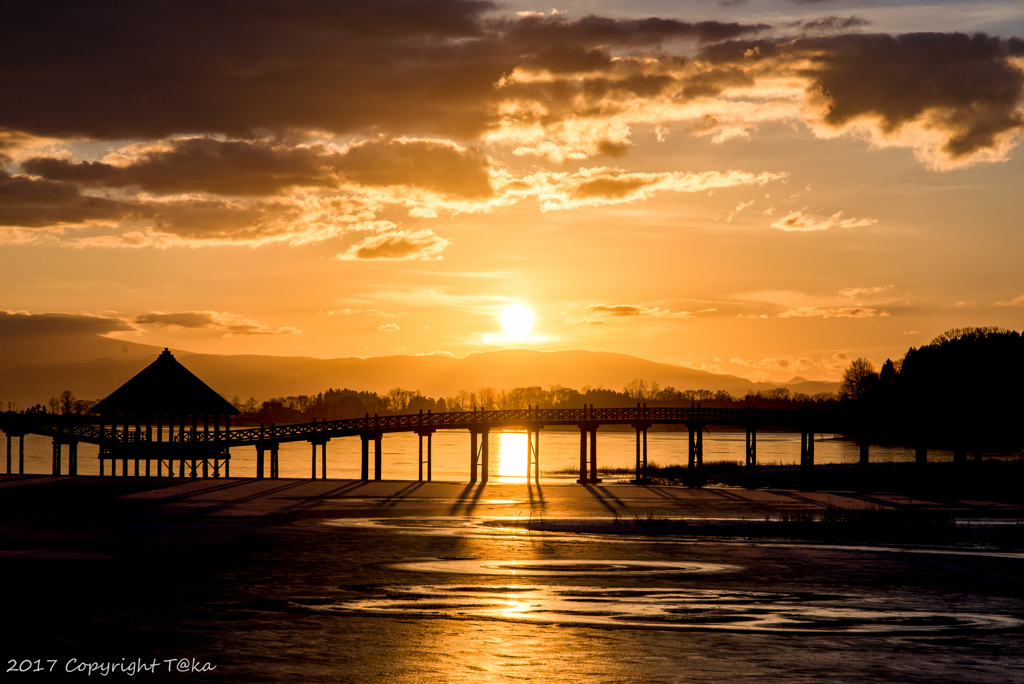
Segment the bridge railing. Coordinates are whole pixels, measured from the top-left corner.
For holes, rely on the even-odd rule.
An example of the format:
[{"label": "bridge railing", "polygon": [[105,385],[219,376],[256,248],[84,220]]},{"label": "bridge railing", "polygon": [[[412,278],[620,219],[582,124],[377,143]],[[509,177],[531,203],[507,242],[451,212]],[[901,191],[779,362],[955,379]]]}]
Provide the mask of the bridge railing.
[{"label": "bridge railing", "polygon": [[[773,428],[814,432],[843,432],[842,417],[834,412],[788,409],[677,407],[640,407],[609,408],[539,408],[388,415],[346,419],[212,431],[187,431],[166,436],[169,442],[211,442],[231,446],[269,442],[326,440],[334,437],[404,431],[409,432],[460,429],[479,431],[509,427],[541,427],[546,425],[629,424],[640,427],[658,424],[683,424],[695,427],[718,425],[745,427],[750,429]],[[102,442],[152,442],[152,430],[103,426],[87,422],[79,417],[58,416],[51,414],[21,414],[8,412],[0,414],[0,429],[9,434],[41,434],[68,441]]]}]

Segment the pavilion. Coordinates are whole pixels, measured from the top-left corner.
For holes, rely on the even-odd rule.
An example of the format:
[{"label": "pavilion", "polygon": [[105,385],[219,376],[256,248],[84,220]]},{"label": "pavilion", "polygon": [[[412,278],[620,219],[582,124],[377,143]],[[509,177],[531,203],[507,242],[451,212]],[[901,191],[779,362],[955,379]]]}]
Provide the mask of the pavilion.
[{"label": "pavilion", "polygon": [[145,476],[151,476],[151,461],[156,461],[156,476],[162,476],[165,463],[168,476],[173,476],[176,461],[179,476],[209,477],[211,468],[213,477],[229,477],[229,450],[222,439],[230,428],[230,416],[239,414],[238,410],[175,359],[166,347],[156,360],[95,406],[91,411],[101,417],[101,430],[108,423],[116,431],[117,440],[105,440],[100,447],[100,476],[104,475],[104,460],[111,460],[111,475],[115,475],[117,459],[122,461],[122,475],[128,475],[128,461],[134,461],[134,475],[140,476],[140,461],[145,463]]}]

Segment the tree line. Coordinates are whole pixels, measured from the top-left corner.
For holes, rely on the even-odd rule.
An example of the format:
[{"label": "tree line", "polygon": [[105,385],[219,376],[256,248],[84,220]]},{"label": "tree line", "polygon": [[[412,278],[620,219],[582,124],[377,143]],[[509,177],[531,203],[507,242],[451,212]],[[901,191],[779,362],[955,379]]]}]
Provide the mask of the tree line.
[{"label": "tree line", "polygon": [[422,411],[441,412],[452,411],[525,409],[530,407],[549,408],[578,408],[586,404],[599,408],[630,407],[642,402],[650,406],[684,406],[695,402],[723,406],[731,406],[755,403],[764,408],[812,404],[827,405],[836,403],[838,397],[829,393],[810,395],[792,392],[787,388],[775,388],[750,392],[742,397],[736,397],[726,391],[696,390],[678,390],[670,386],[662,388],[657,382],[636,379],[627,384],[622,391],[586,386],[579,390],[555,384],[545,389],[539,386],[519,387],[506,390],[487,386],[474,391],[461,390],[456,394],[434,398],[425,396],[419,391],[396,387],[384,393],[346,389],[331,389],[317,394],[277,397],[261,402],[254,397],[242,403],[238,396],[229,400],[243,413],[236,421],[246,423],[280,423],[346,419],[374,415],[390,415]]},{"label": "tree line", "polygon": [[861,358],[853,360],[844,374],[839,392],[841,408],[861,435],[873,441],[952,448],[959,451],[1018,450],[1024,445],[1024,437],[1020,429],[1024,398],[1020,390],[1024,382],[1024,340],[1019,332],[993,327],[952,328],[920,348],[911,347],[902,358],[895,361],[888,358],[877,372],[870,360]]}]

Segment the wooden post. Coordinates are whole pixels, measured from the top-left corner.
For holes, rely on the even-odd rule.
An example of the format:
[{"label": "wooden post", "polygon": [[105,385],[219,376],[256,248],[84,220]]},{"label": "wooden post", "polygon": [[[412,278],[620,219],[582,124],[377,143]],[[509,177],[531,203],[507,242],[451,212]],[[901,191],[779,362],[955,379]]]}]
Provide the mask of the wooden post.
[{"label": "wooden post", "polygon": [[418,433],[418,481],[423,482],[423,436],[422,431]]},{"label": "wooden post", "polygon": [[641,428],[637,426],[635,429],[636,433],[635,458],[635,479],[640,482],[642,478],[641,457]]},{"label": "wooden post", "polygon": [[24,475],[24,436],[23,434],[19,436],[19,475]]},{"label": "wooden post", "polygon": [[535,459],[534,476],[535,482],[539,487],[540,473],[540,462],[539,460],[540,444],[539,438],[540,434],[540,427],[538,427],[535,432]]},{"label": "wooden post", "polygon": [[377,433],[374,438],[374,464],[375,474],[374,479],[377,481],[381,480],[382,474],[382,433]]},{"label": "wooden post", "polygon": [[698,470],[703,470],[703,436],[704,426],[702,422],[698,426],[696,437],[696,466]]},{"label": "wooden post", "polygon": [[688,469],[692,471],[695,467],[696,444],[695,439],[694,427],[691,422],[688,426]]},{"label": "wooden post", "polygon": [[924,443],[920,443],[916,446],[915,453],[915,462],[922,465],[927,463],[927,447]]},{"label": "wooden post", "polygon": [[643,427],[642,448],[643,452],[642,457],[642,475],[645,482],[648,478],[648,426]]},{"label": "wooden post", "polygon": [[61,446],[55,437],[52,442],[52,475],[56,476],[61,474]]},{"label": "wooden post", "polygon": [[8,475],[12,474],[12,441],[11,436],[8,432],[6,435],[6,451],[7,459],[6,463],[7,467],[6,472]]},{"label": "wooden post", "polygon": [[311,442],[312,450],[312,468],[311,479],[315,480],[316,478],[317,465],[316,452],[316,446],[317,446],[315,442]]},{"label": "wooden post", "polygon": [[470,479],[470,484],[475,484],[478,478],[477,473],[478,456],[477,447],[477,433],[474,429],[470,431],[471,437],[471,456]]},{"label": "wooden post", "polygon": [[208,469],[208,459],[204,458],[202,461],[202,479],[208,479],[209,474]]},{"label": "wooden post", "polygon": [[256,444],[256,479],[260,480],[264,478],[264,467],[265,451],[262,444]]},{"label": "wooden post", "polygon": [[427,433],[427,480],[428,482],[432,480],[432,432]]},{"label": "wooden post", "polygon": [[528,426],[526,430],[527,442],[527,452],[526,475],[526,480],[528,484],[531,477],[531,463],[533,454],[532,453],[532,431]]},{"label": "wooden post", "polygon": [[369,477],[369,436],[365,433],[360,435],[361,441],[361,480],[368,481]]},{"label": "wooden post", "polygon": [[481,433],[481,484],[487,484],[489,480],[489,431],[485,428]]},{"label": "wooden post", "polygon": [[586,484],[588,480],[587,447],[587,427],[584,425],[580,425],[580,471],[578,483],[582,484]]},{"label": "wooden post", "polygon": [[271,479],[280,479],[279,464],[279,443],[273,441],[270,446],[271,468]]},{"label": "wooden post", "polygon": [[77,442],[73,442],[69,444],[69,475],[73,476],[77,476]]},{"label": "wooden post", "polygon": [[602,482],[598,477],[597,456],[597,428],[596,423],[591,427],[590,434],[590,482],[595,483]]},{"label": "wooden post", "polygon": [[815,453],[814,455],[815,443],[814,432],[812,431],[808,433],[807,442],[807,465],[808,469],[813,469],[815,466]]},{"label": "wooden post", "polygon": [[862,437],[859,444],[860,450],[860,457],[859,464],[865,466],[869,464],[869,444],[866,438]]},{"label": "wooden post", "polygon": [[800,458],[800,467],[805,470],[807,463],[807,434],[805,431],[801,431]]},{"label": "wooden post", "polygon": [[326,479],[326,474],[327,456],[326,449],[327,441],[325,440],[321,445],[321,479]]}]

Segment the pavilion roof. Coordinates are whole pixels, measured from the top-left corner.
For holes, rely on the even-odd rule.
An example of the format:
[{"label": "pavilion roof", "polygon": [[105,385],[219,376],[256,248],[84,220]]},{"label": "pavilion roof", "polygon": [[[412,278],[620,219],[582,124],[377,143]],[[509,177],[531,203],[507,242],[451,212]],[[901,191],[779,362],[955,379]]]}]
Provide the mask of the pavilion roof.
[{"label": "pavilion roof", "polygon": [[177,416],[236,415],[239,411],[174,358],[170,351],[166,348],[155,361],[93,407],[92,412],[101,415],[173,415]]}]

